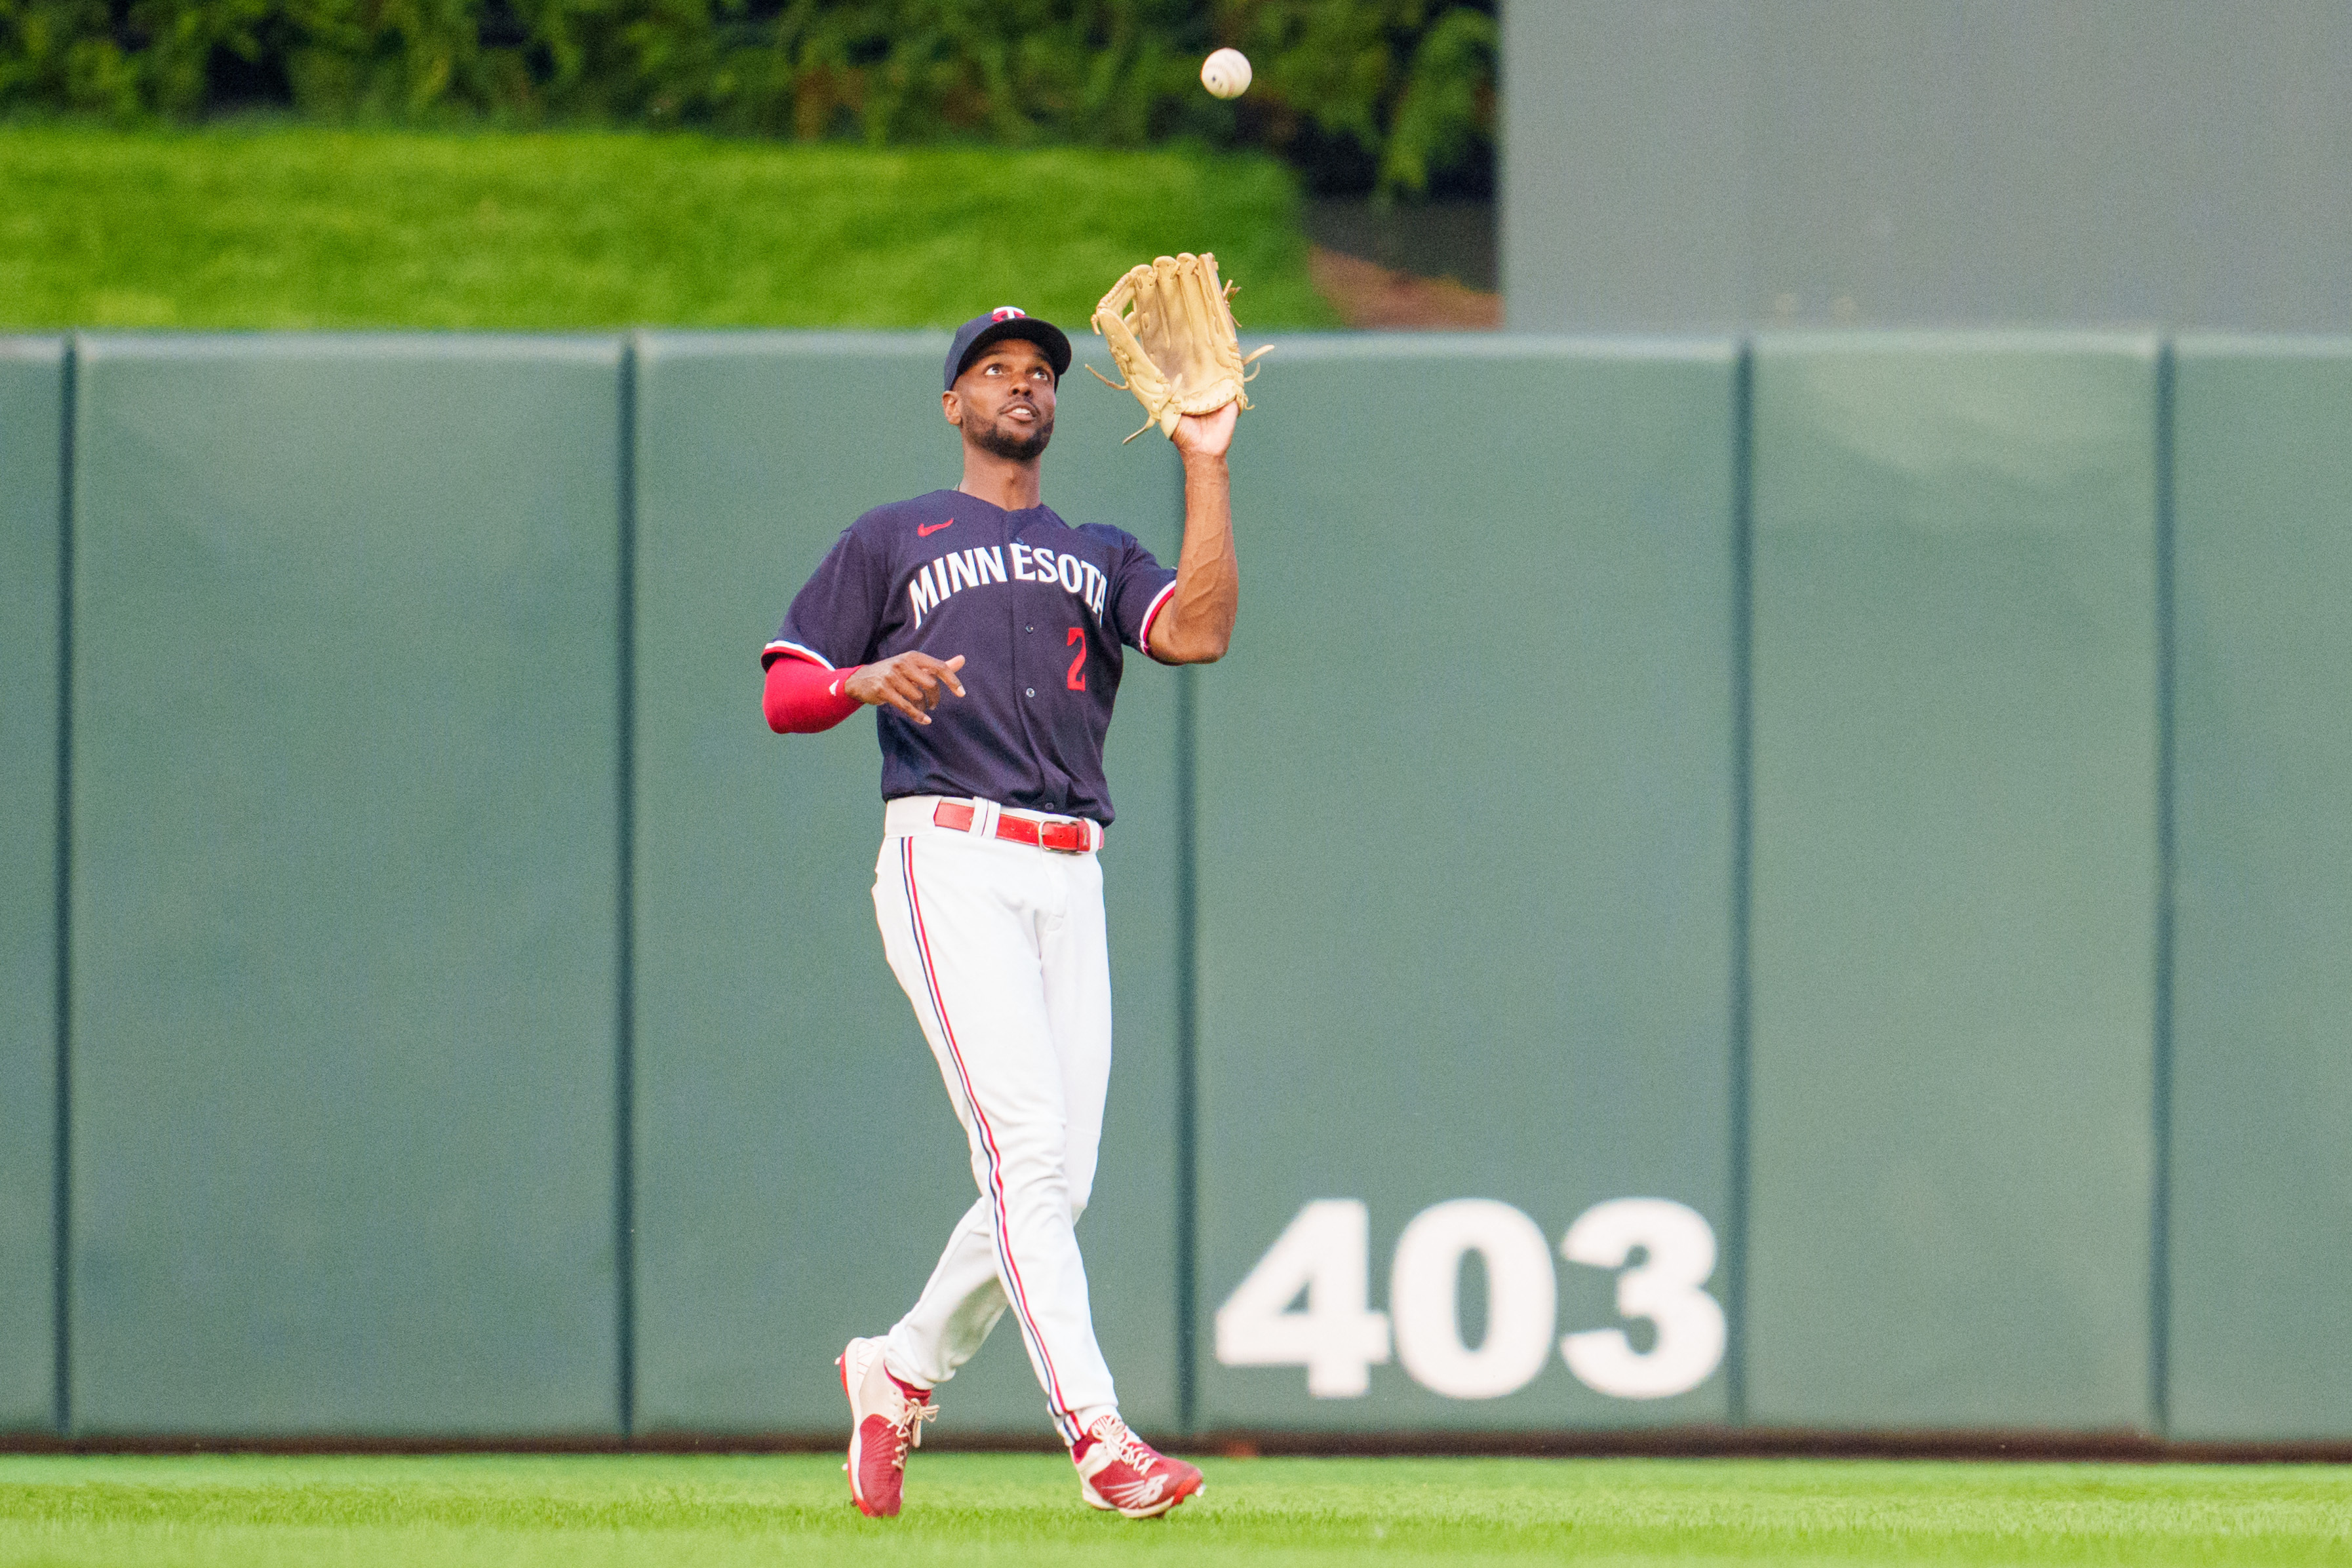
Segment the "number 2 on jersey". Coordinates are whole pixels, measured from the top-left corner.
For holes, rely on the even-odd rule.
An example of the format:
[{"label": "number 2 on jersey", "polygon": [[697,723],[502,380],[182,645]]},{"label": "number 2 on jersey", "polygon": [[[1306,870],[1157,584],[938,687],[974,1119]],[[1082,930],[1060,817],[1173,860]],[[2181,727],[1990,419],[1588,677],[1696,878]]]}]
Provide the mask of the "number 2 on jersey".
[{"label": "number 2 on jersey", "polygon": [[1065,646],[1078,646],[1078,651],[1069,666],[1066,683],[1068,689],[1082,691],[1086,689],[1085,661],[1087,652],[1083,645],[1084,628],[1080,626],[1070,626]]}]

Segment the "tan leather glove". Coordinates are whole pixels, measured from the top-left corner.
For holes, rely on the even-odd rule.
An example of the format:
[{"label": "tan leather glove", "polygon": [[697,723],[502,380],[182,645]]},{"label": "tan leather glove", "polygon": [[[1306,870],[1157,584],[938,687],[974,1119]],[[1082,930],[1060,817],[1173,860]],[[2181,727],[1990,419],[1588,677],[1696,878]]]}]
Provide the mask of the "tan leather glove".
[{"label": "tan leather glove", "polygon": [[1137,396],[1150,418],[1128,441],[1156,425],[1171,437],[1181,416],[1210,414],[1231,403],[1251,408],[1243,386],[1255,374],[1247,368],[1272,345],[1244,356],[1240,352],[1235,323],[1227,301],[1240,286],[1220,283],[1213,255],[1183,253],[1130,268],[1100,300],[1091,319],[1097,334],[1103,336],[1126,380],[1117,384],[1095,371],[1098,379]]}]

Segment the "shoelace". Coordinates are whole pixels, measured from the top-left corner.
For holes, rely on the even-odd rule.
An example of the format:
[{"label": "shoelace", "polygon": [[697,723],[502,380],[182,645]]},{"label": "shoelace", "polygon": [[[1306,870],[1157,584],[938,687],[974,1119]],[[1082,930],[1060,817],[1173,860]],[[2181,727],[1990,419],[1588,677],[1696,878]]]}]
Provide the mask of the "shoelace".
[{"label": "shoelace", "polygon": [[907,1414],[903,1420],[892,1424],[898,1437],[898,1450],[893,1461],[902,1468],[908,1447],[919,1448],[921,1443],[922,1423],[938,1417],[940,1411],[934,1402],[908,1399],[905,1403]]},{"label": "shoelace", "polygon": [[1147,1471],[1159,1457],[1114,1414],[1098,1420],[1091,1434],[1097,1440],[1109,1444],[1131,1468],[1139,1472]]}]

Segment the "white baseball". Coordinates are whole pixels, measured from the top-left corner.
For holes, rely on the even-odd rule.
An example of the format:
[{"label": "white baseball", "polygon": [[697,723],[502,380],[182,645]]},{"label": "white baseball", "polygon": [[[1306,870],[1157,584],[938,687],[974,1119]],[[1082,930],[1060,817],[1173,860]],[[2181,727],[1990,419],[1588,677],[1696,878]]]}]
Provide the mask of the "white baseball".
[{"label": "white baseball", "polygon": [[1252,67],[1245,56],[1234,47],[1221,47],[1206,58],[1201,71],[1201,79],[1207,90],[1220,99],[1234,99],[1248,89],[1253,79]]}]

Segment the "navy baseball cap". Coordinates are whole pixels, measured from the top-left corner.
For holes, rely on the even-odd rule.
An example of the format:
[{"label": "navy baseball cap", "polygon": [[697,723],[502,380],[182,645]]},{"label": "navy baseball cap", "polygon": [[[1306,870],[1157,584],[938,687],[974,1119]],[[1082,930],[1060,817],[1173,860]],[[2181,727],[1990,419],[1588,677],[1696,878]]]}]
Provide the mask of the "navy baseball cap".
[{"label": "navy baseball cap", "polygon": [[1004,305],[965,323],[957,331],[945,362],[945,390],[952,390],[956,379],[983,348],[1007,338],[1021,338],[1036,343],[1045,353],[1057,379],[1067,372],[1073,357],[1070,342],[1061,330],[1050,323],[1029,316],[1018,308]]}]

